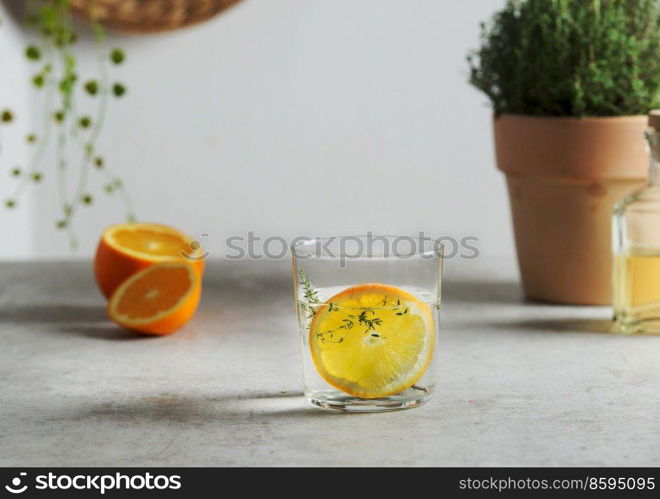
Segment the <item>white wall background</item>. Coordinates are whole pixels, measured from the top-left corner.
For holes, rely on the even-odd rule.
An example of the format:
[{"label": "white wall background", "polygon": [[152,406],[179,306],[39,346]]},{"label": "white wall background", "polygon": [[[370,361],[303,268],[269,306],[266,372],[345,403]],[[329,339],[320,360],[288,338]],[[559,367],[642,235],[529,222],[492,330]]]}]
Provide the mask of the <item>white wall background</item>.
[{"label": "white wall background", "polygon": [[0,226],[3,230],[3,235],[0,239],[0,257],[30,258],[37,255],[31,240],[35,229],[34,218],[34,193],[28,190],[22,198],[17,209],[9,210],[4,208],[6,198],[13,196],[17,182],[10,180],[10,171],[17,165],[23,164],[28,152],[25,140],[25,130],[31,128],[29,93],[27,89],[29,75],[23,54],[26,41],[20,26],[14,24],[3,3],[0,3],[0,112],[6,109],[11,110],[15,120],[9,125],[0,124]]},{"label": "white wall background", "polygon": [[[138,37],[111,36],[108,44],[124,47],[128,61],[113,74],[128,85],[128,96],[113,104],[99,145],[109,164],[124,177],[141,220],[169,223],[193,235],[207,233],[205,244],[215,256],[222,256],[225,237],[253,230],[260,236],[373,232],[411,234],[423,230],[432,235],[479,236],[481,253],[513,255],[505,182],[494,166],[489,110],[484,97],[467,85],[466,52],[478,44],[478,25],[505,2],[501,0],[245,0],[242,5],[200,26],[162,35]],[[75,221],[81,248],[72,256],[67,238],[55,229],[56,189],[52,180],[32,189],[36,194],[17,211],[0,214],[0,222],[14,242],[0,246],[0,258],[90,257],[103,226],[120,221],[123,213],[118,200],[98,194],[99,201]],[[22,60],[23,28],[6,24],[0,32],[0,97],[15,102],[14,108],[39,102],[30,96]],[[0,155],[0,195],[10,191],[8,158]],[[93,68],[94,48],[84,39],[80,45],[83,70]]]}]

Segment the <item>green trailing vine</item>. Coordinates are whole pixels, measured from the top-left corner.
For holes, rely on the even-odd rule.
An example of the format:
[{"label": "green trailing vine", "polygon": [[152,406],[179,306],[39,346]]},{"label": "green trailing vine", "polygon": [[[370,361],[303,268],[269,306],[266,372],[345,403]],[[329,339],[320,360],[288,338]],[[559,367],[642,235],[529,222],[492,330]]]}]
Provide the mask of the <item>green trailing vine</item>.
[{"label": "green trailing vine", "polygon": [[[132,204],[123,182],[108,166],[106,159],[97,146],[105,121],[111,100],[122,98],[127,92],[126,85],[110,78],[110,68],[124,63],[126,56],[120,48],[108,49],[105,44],[105,33],[99,22],[92,16],[91,25],[98,62],[97,74],[87,78],[81,77],[76,57],[75,46],[78,38],[69,9],[70,0],[32,0],[28,7],[27,25],[36,32],[38,41],[25,47],[24,55],[34,69],[29,83],[34,90],[43,94],[42,118],[39,130],[24,135],[30,149],[26,165],[14,165],[9,172],[16,182],[10,197],[5,200],[5,207],[11,209],[17,206],[23,194],[30,184],[38,184],[52,175],[56,180],[59,204],[58,215],[54,221],[56,228],[67,232],[73,249],[77,248],[77,239],[73,226],[74,219],[81,209],[94,203],[95,195],[90,185],[92,172],[101,176],[104,194],[117,194],[121,198],[127,221],[135,221]],[[0,125],[6,125],[15,121],[14,110],[0,108]],[[79,110],[82,99],[90,99],[94,113],[84,113]],[[54,162],[50,153],[54,149]]]}]

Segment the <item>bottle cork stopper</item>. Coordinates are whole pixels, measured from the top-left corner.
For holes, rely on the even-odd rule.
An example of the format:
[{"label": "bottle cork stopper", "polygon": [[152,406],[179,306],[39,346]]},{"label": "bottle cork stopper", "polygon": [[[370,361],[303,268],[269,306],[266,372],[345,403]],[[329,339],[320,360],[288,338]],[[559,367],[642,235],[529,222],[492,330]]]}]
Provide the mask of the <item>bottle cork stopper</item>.
[{"label": "bottle cork stopper", "polygon": [[660,131],[660,109],[656,109],[649,112],[649,120],[648,122],[650,127]]}]

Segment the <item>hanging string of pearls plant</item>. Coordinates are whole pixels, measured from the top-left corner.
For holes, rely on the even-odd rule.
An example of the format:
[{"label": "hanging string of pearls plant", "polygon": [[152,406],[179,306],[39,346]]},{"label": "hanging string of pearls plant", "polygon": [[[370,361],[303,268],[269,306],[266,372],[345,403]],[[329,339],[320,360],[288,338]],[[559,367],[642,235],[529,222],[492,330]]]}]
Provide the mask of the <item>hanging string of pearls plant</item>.
[{"label": "hanging string of pearls plant", "polygon": [[[26,23],[36,34],[35,42],[26,47],[24,55],[34,69],[28,83],[34,91],[43,94],[38,101],[42,103],[40,129],[26,131],[25,138],[29,146],[29,154],[24,165],[10,165],[9,174],[15,181],[12,192],[3,204],[8,209],[16,208],[26,190],[32,185],[41,183],[52,177],[57,189],[58,207],[53,223],[56,228],[67,233],[72,249],[77,248],[78,242],[73,223],[76,216],[82,208],[94,204],[95,197],[90,180],[91,175],[100,175],[102,190],[105,194],[120,196],[127,221],[134,221],[135,217],[131,200],[121,178],[113,172],[97,145],[112,101],[123,97],[128,90],[124,84],[111,78],[112,68],[125,63],[126,55],[120,48],[107,48],[104,29],[92,15],[90,22],[98,62],[96,74],[85,77],[79,74],[80,69],[76,55],[76,45],[78,38],[69,8],[70,0],[32,0],[27,9]],[[16,111],[0,103],[0,126],[6,126],[16,122]],[[2,144],[0,151],[0,164],[2,164],[2,151],[10,144]],[[8,169],[0,168],[0,175]],[[93,112],[83,112],[83,108]]]}]

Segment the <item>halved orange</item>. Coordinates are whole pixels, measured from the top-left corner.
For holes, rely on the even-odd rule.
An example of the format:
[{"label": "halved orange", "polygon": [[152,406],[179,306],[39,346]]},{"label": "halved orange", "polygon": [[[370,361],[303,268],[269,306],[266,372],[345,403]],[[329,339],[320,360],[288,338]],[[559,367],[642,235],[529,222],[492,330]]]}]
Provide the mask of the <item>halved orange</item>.
[{"label": "halved orange", "polygon": [[191,319],[197,309],[201,296],[201,284],[199,275],[189,263],[166,263],[155,264],[134,274],[117,288],[108,305],[108,315],[116,323],[128,329],[144,333],[163,335],[173,333]]},{"label": "halved orange", "polygon": [[332,386],[353,396],[364,398],[379,398],[397,394],[414,385],[426,372],[433,357],[435,342],[435,326],[429,305],[401,288],[377,283],[353,286],[333,296],[317,309],[310,325],[309,340],[312,359],[318,373]]},{"label": "halved orange", "polygon": [[106,298],[110,298],[119,285],[136,272],[159,262],[186,262],[192,264],[201,276],[204,268],[203,251],[197,242],[187,235],[173,228],[163,225],[151,223],[134,223],[113,225],[105,229],[98,246],[94,262],[95,277],[99,287]]}]

